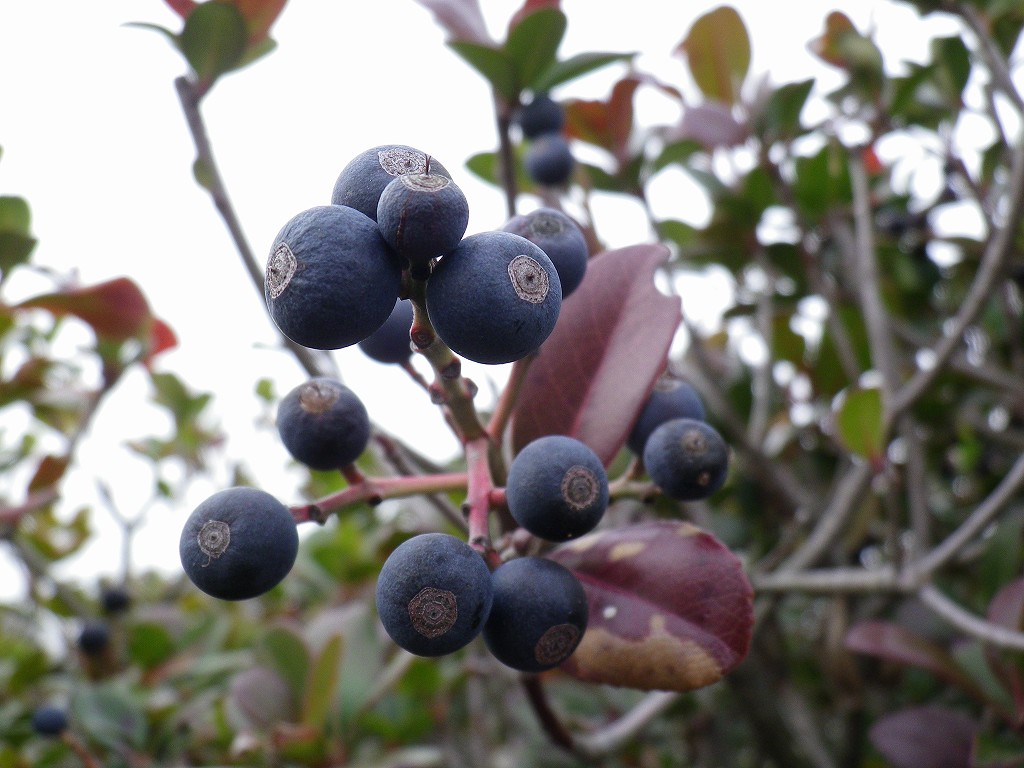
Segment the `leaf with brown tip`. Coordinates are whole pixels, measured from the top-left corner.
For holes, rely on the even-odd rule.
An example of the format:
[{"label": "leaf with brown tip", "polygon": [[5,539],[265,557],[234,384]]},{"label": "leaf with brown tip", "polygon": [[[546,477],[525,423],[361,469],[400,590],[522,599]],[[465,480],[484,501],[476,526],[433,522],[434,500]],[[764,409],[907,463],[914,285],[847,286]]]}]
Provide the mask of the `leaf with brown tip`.
[{"label": "leaf with brown tip", "polygon": [[602,253],[591,260],[581,285],[563,302],[558,322],[528,370],[512,416],[512,446],[516,452],[535,438],[550,434],[566,434],[587,444],[607,466],[622,447],[645,400],[664,367],[669,346],[681,320],[680,300],[658,292],[653,281],[655,270],[667,259],[669,251],[662,245],[638,245]]},{"label": "leaf with brown tip", "polygon": [[592,533],[556,548],[548,556],[574,571],[588,593],[589,623],[579,647],[561,667],[572,676],[591,682],[649,690],[687,691],[712,684],[737,665],[748,653],[753,625],[753,590],[738,558],[713,535],[686,522],[662,520]]}]

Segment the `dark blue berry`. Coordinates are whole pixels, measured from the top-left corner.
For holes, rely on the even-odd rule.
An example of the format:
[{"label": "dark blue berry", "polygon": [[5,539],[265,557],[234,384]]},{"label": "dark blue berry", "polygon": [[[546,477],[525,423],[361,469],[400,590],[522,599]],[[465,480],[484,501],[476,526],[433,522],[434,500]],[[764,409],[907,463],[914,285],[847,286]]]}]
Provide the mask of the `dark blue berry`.
[{"label": "dark blue berry", "polygon": [[105,587],[101,593],[101,605],[104,612],[108,614],[116,614],[127,610],[131,604],[131,595],[125,587]]},{"label": "dark blue berry", "polygon": [[541,557],[522,557],[503,564],[492,573],[493,605],[483,633],[485,643],[493,655],[504,664],[519,671],[536,673],[551,669],[561,664],[575,651],[586,629],[589,611],[586,593],[575,575],[559,563]]},{"label": "dark blue berry", "polygon": [[518,453],[510,466],[506,486],[506,496],[509,510],[518,524],[534,535],[552,541],[565,541],[587,533],[597,525],[607,508],[609,495],[607,475],[603,465],[593,450],[580,441],[567,436],[550,435],[534,439]]},{"label": "dark blue berry", "polygon": [[412,354],[410,335],[414,312],[412,302],[407,299],[398,299],[390,315],[383,325],[358,344],[358,348],[370,358],[382,363],[399,364],[409,360]]},{"label": "dark blue berry", "polygon": [[676,418],[688,418],[702,421],[706,420],[706,412],[700,396],[691,384],[678,379],[664,377],[659,379],[644,405],[627,439],[627,445],[637,455],[641,455],[647,439],[656,428],[666,421]]},{"label": "dark blue berry", "polygon": [[643,461],[650,478],[667,496],[680,500],[697,500],[706,498],[722,487],[727,477],[729,460],[729,447],[719,433],[706,422],[685,418],[677,418],[664,422],[653,431],[647,440],[643,452]]},{"label": "dark blue berry", "polygon": [[481,555],[462,540],[444,533],[428,533],[415,536],[399,545],[387,559],[380,573],[376,590],[376,604],[381,621],[390,637],[401,647],[414,654],[422,656],[438,656],[453,652],[465,646],[479,634],[490,612],[492,599],[490,573]]},{"label": "dark blue berry", "polygon": [[517,111],[516,119],[525,137],[532,139],[546,133],[561,132],[566,119],[564,106],[546,94],[538,94],[528,103],[524,105]]},{"label": "dark blue berry", "polygon": [[323,470],[338,469],[354,462],[365,449],[370,438],[370,423],[366,407],[354,392],[336,380],[328,377],[314,377],[291,390],[281,401],[278,408],[276,422],[281,441],[294,458],[312,469]]},{"label": "dark blue berry", "polygon": [[[365,150],[350,161],[340,173],[334,186],[331,200],[332,204],[347,206],[358,210],[370,218],[376,220],[378,202],[384,189],[395,177],[411,173],[423,173],[427,170],[428,155],[420,150],[402,144],[387,144]],[[430,157],[429,162],[430,173],[451,176],[441,163]]]},{"label": "dark blue berry", "polygon": [[446,253],[458,245],[466,231],[469,219],[468,201],[459,187],[447,176],[431,172],[402,175],[392,180],[381,194],[377,209],[378,226],[384,238],[395,251],[414,265],[426,265],[431,259]]},{"label": "dark blue berry", "polygon": [[584,277],[589,257],[589,250],[582,231],[575,221],[562,212],[551,208],[539,208],[529,213],[514,216],[503,226],[503,230],[523,236],[540,247],[550,259],[558,272],[564,299],[576,289]]},{"label": "dark blue berry", "polygon": [[352,345],[367,337],[387,320],[399,292],[401,276],[400,260],[383,239],[375,223],[365,215],[352,208],[334,205],[315,207],[297,214],[280,230],[273,243],[266,267],[265,284],[266,300],[275,323],[288,338],[303,346],[319,349],[336,349]]},{"label": "dark blue berry", "polygon": [[69,724],[66,711],[62,708],[52,705],[42,705],[35,709],[32,714],[31,723],[33,729],[37,734],[50,737],[59,736],[67,729]]},{"label": "dark blue berry", "polygon": [[83,654],[90,656],[97,656],[103,653],[109,645],[110,637],[110,630],[108,625],[105,621],[97,620],[89,620],[82,626],[77,639],[77,645]]},{"label": "dark blue berry", "polygon": [[558,274],[550,260],[538,246],[515,234],[502,231],[492,231],[471,235],[440,260],[427,282],[426,305],[429,318],[441,340],[460,356],[485,364],[507,363],[521,358],[535,351],[551,333],[557,320],[561,304],[561,288]]},{"label": "dark blue berry", "polygon": [[199,589],[214,597],[225,600],[244,600],[264,594],[278,584],[292,568],[298,552],[298,535],[296,523],[287,507],[271,495],[259,489],[247,487],[234,487],[217,492],[197,506],[186,522],[179,543],[179,554],[184,571]]},{"label": "dark blue berry", "polygon": [[524,152],[523,161],[528,174],[533,181],[542,186],[564,186],[569,180],[576,163],[567,140],[561,133],[545,133],[532,140]]}]

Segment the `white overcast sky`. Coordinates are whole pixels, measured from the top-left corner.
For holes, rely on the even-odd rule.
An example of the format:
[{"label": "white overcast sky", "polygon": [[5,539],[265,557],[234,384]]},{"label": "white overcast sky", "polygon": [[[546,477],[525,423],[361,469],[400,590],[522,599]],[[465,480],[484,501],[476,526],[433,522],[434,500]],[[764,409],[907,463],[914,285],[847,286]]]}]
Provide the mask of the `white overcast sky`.
[{"label": "white overcast sky", "polygon": [[[295,501],[297,474],[281,471],[289,459],[273,434],[252,428],[261,414],[252,390],[259,377],[271,377],[282,394],[304,378],[291,358],[273,349],[274,332],[206,193],[191,180],[193,148],[171,83],[186,65],[162,35],[124,25],[144,21],[180,29],[180,20],[159,0],[2,0],[0,9],[0,194],[19,194],[30,202],[38,244],[33,262],[60,272],[76,270],[85,284],[128,274],[140,284],[156,312],[177,331],[181,347],[161,359],[160,368],[178,373],[195,389],[216,394],[212,412],[229,437],[224,454],[239,461],[286,503]],[[380,0],[368,3],[291,0],[272,31],[280,47],[267,58],[218,82],[204,104],[210,137],[245,230],[260,260],[283,222],[302,209],[327,203],[336,174],[353,155],[378,143],[404,142],[429,152],[449,168],[470,199],[470,233],[502,225],[504,204],[499,192],[478,182],[461,167],[466,157],[496,145],[487,85],[443,44],[445,35],[427,11],[412,0]],[[921,25],[907,4],[858,0],[800,0],[790,3],[738,0],[732,3],[749,26],[753,50],[752,73],[780,84],[827,73],[806,49],[830,10],[843,9],[863,31],[875,23],[890,66],[926,55],[928,35],[951,33],[941,18]],[[720,4],[703,0],[688,2],[563,0],[570,24],[561,55],[590,50],[643,52],[637,64],[687,88],[683,65],[671,54],[697,16]],[[167,428],[144,404],[149,392],[144,377],[128,377],[99,416],[77,473],[65,486],[64,510],[95,503],[92,477],[103,477],[128,515],[147,499],[150,479],[145,466],[119,447],[122,441]],[[440,418],[402,374],[367,361],[354,347],[336,354],[345,381],[364,399],[374,419],[422,450],[444,458],[456,449]],[[137,564],[175,567],[178,530],[189,510],[224,480],[195,486],[182,509],[155,508],[138,540]],[[612,199],[597,202],[598,225],[609,246],[619,247],[649,239],[644,217],[636,207]],[[95,518],[101,542],[74,566],[79,577],[115,569],[118,533],[100,507]],[[654,202],[660,213],[700,223],[701,201],[679,192]],[[555,91],[557,97],[605,97],[618,68]],[[482,0],[492,31],[499,37],[519,0]],[[666,101],[645,94],[640,103],[642,119],[668,122],[677,116]],[[469,372],[485,389],[502,374],[470,364]],[[26,293],[45,286],[23,277],[18,287]],[[0,430],[17,428],[10,415],[0,410]],[[19,484],[0,479],[0,493],[18,493]],[[0,550],[0,584],[12,578]]]}]

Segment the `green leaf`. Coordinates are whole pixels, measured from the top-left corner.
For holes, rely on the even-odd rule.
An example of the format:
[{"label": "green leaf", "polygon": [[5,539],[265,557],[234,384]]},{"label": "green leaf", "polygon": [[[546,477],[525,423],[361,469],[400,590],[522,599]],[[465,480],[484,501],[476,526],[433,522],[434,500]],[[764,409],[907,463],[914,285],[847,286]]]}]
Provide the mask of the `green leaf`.
[{"label": "green leaf", "polygon": [[535,83],[555,61],[557,51],[566,30],[567,22],[565,15],[560,10],[553,8],[546,8],[535,11],[527,16],[509,32],[504,48],[505,55],[511,63],[515,74],[515,82],[518,90],[525,88],[537,90]]},{"label": "green leaf", "polygon": [[95,687],[84,685],[75,687],[69,707],[72,721],[79,732],[85,734],[89,739],[113,751],[122,752],[128,747],[144,750],[148,728],[142,701],[118,684],[113,683],[102,687]]},{"label": "green leaf", "polygon": [[174,653],[174,642],[169,632],[161,625],[154,622],[140,622],[129,627],[127,633],[127,651],[133,662],[145,669],[152,669],[167,660]]},{"label": "green leaf", "polygon": [[196,7],[187,19],[178,40],[179,48],[200,80],[211,84],[217,77],[235,67],[241,60],[246,50],[247,32],[245,21],[238,8],[231,4],[211,0]]},{"label": "green leaf", "polygon": [[675,142],[666,145],[658,156],[654,161],[653,165],[655,172],[662,170],[666,167],[673,164],[678,164],[682,165],[691,157],[695,154],[701,151],[702,147],[698,142],[690,139],[686,139]]},{"label": "green leaf", "polygon": [[30,234],[31,215],[27,201],[20,197],[14,196],[0,196],[0,232],[8,232],[26,235]]},{"label": "green leaf", "polygon": [[638,54],[634,53],[619,53],[585,52],[573,56],[567,59],[554,62],[536,78],[531,87],[537,92],[546,92],[558,86],[613,63],[632,60]]},{"label": "green leaf", "polygon": [[[499,156],[495,151],[475,154],[466,161],[466,168],[483,180],[498,187],[502,186],[499,168]],[[517,187],[520,193],[534,193],[537,187],[529,177],[521,160],[522,146],[515,148],[516,178]]]},{"label": "green leaf", "polygon": [[709,98],[731,104],[737,101],[750,64],[751,52],[749,35],[744,23],[736,10],[728,6],[722,6],[700,17],[693,25],[678,49],[685,54],[692,75],[699,88]]},{"label": "green leaf", "polygon": [[316,727],[322,726],[328,714],[340,677],[340,670],[343,645],[342,635],[335,635],[325,643],[309,674],[302,711],[302,723]]},{"label": "green leaf", "polygon": [[766,143],[794,138],[801,133],[800,115],[815,82],[813,78],[802,81],[781,86],[772,93],[755,116],[753,127],[754,131]]},{"label": "green leaf", "polygon": [[841,397],[835,416],[838,433],[847,449],[874,462],[880,461],[884,455],[883,414],[882,392],[878,387],[859,388],[855,387],[846,390]]},{"label": "green leaf", "polygon": [[256,647],[257,655],[265,661],[266,665],[278,673],[288,684],[296,701],[302,700],[305,696],[310,667],[310,654],[305,642],[295,631],[282,627],[272,627],[263,634]]},{"label": "green leaf", "polygon": [[515,102],[518,97],[515,66],[504,51],[490,46],[464,41],[453,41],[447,45],[479,72],[491,85],[493,89],[511,103]]}]

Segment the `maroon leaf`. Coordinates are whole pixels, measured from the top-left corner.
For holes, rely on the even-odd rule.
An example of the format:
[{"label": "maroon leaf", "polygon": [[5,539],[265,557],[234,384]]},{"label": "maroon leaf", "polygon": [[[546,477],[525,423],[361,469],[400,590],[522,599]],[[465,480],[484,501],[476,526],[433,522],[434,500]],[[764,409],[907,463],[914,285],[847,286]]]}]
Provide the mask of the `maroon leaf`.
[{"label": "maroon leaf", "polygon": [[19,304],[17,308],[43,308],[56,315],[74,315],[92,326],[98,336],[117,341],[139,336],[148,329],[153,317],[146,299],[136,284],[128,278],[118,278],[97,285],[69,289],[36,297]]},{"label": "maroon leaf", "polygon": [[165,3],[176,13],[183,19],[187,19],[198,3],[193,0],[165,0]]},{"label": "maroon leaf", "polygon": [[280,14],[287,0],[235,0],[235,4],[245,21],[248,34],[248,43],[253,44],[261,42],[268,37],[270,27]]},{"label": "maroon leaf", "polygon": [[28,492],[33,493],[52,488],[62,479],[68,468],[70,461],[69,457],[65,456],[46,455],[41,459],[33,476],[29,483]]},{"label": "maroon leaf", "polygon": [[495,46],[495,41],[488,32],[478,0],[416,0],[434,14],[435,20],[448,34],[448,42],[459,41],[471,42],[487,46]]},{"label": "maroon leaf", "polygon": [[970,768],[972,747],[977,724],[969,717],[961,713],[934,706],[926,706],[900,711],[882,718],[870,728],[869,737],[876,749],[896,768]]},{"label": "maroon leaf", "polygon": [[667,351],[681,319],[680,299],[662,294],[654,286],[653,275],[669,254],[662,245],[637,245],[600,254],[590,261],[584,281],[563,303],[556,327],[528,369],[512,418],[512,444],[515,452],[537,437],[549,434],[565,434],[588,444],[607,466],[621,449],[641,407],[664,366]]},{"label": "maroon leaf", "polygon": [[566,130],[568,135],[604,149],[613,155],[621,165],[628,161],[634,114],[633,107],[633,95],[643,79],[629,74],[614,85],[608,100],[570,100],[566,102]]},{"label": "maroon leaf", "polygon": [[957,686],[966,692],[983,700],[986,698],[984,693],[945,650],[918,634],[895,623],[878,620],[871,620],[855,624],[848,632],[845,639],[845,646],[850,651],[874,656],[896,663],[925,669],[944,681]]},{"label": "maroon leaf", "polygon": [[707,148],[738,146],[747,138],[747,129],[735,118],[729,105],[719,102],[709,101],[686,109],[679,124],[669,137],[670,141],[693,140]]},{"label": "maroon leaf", "polygon": [[148,343],[143,359],[144,366],[151,367],[153,361],[156,356],[177,346],[177,337],[172,328],[159,318],[154,317],[150,329]]},{"label": "maroon leaf", "polygon": [[[997,680],[1009,691],[1014,701],[1018,718],[1024,717],[1024,674],[1018,654],[1005,652],[990,645],[985,645],[985,656],[989,666]],[[987,617],[990,622],[1019,632],[1024,624],[1024,578],[1018,578],[1002,587],[992,599],[987,612]]]},{"label": "maroon leaf", "polygon": [[562,668],[570,674],[585,681],[650,690],[688,691],[716,682],[747,655],[753,626],[753,591],[738,558],[712,535],[686,522],[663,520],[592,533],[552,550],[550,557],[575,571],[588,595],[590,618],[582,643]]}]

